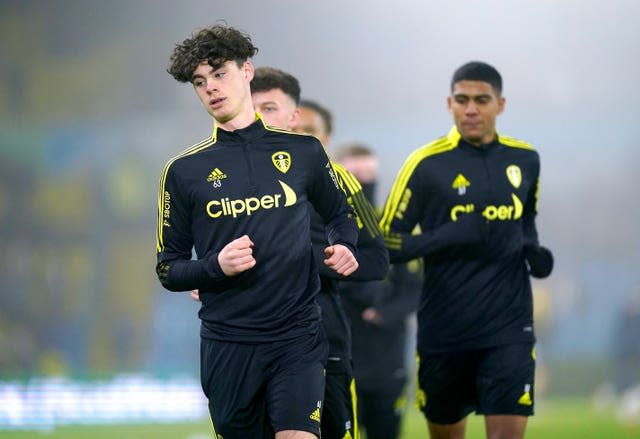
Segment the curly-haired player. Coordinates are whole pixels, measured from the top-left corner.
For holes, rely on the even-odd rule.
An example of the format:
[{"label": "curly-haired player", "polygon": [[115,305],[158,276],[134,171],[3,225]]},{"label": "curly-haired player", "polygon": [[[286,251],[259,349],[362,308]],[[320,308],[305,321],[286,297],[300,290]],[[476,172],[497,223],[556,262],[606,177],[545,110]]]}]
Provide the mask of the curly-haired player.
[{"label": "curly-haired player", "polygon": [[[249,36],[231,27],[217,25],[198,32],[175,47],[168,72],[178,81],[191,83],[200,101],[215,121],[212,135],[168,161],[162,173],[158,201],[157,272],[162,285],[170,291],[198,290],[201,303],[201,384],[208,401],[212,421],[219,438],[258,438],[301,439],[319,437],[327,353],[327,343],[316,298],[321,285],[311,245],[308,202],[320,213],[326,223],[329,240],[323,263],[338,274],[349,275],[359,267],[355,258],[358,227],[344,193],[338,186],[334,171],[320,142],[312,137],[271,129],[254,110],[250,90],[255,68],[248,59],[257,52]],[[192,261],[192,247],[198,257]]]}]

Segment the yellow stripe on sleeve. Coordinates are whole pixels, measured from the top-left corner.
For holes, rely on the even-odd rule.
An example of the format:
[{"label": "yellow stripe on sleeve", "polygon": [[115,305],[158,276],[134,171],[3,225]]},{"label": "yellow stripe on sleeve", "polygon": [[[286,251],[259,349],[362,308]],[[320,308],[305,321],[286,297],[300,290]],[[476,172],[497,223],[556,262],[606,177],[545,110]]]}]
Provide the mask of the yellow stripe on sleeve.
[{"label": "yellow stripe on sleeve", "polygon": [[159,185],[158,200],[158,213],[157,236],[157,253],[161,252],[164,248],[163,235],[163,214],[165,185],[168,172],[171,165],[177,160],[181,158],[198,152],[209,147],[215,143],[216,139],[216,133],[214,127],[214,134],[210,137],[188,148],[176,156],[170,159],[164,166]]},{"label": "yellow stripe on sleeve", "polygon": [[419,148],[409,155],[405,162],[399,171],[395,180],[384,208],[382,219],[380,221],[380,227],[385,235],[389,233],[391,223],[396,213],[404,192],[410,179],[418,165],[425,159],[430,156],[448,151],[454,149],[458,143],[459,135],[454,128],[449,134]]}]

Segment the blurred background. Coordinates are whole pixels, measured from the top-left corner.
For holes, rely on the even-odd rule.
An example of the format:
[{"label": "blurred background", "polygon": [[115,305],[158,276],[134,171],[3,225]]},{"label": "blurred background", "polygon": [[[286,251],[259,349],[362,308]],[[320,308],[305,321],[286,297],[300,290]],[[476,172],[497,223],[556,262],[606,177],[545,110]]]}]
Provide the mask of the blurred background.
[{"label": "blurred background", "polygon": [[38,376],[85,380],[141,372],[160,379],[198,376],[198,305],[185,294],[165,292],[154,275],[157,182],[167,159],[210,134],[212,123],[189,86],[175,82],[165,71],[173,45],[190,35],[193,30],[222,20],[250,34],[259,50],[254,65],[279,67],[299,77],[304,97],[319,100],[335,113],[334,149],[348,141],[361,141],[372,147],[383,161],[377,202],[382,204],[398,169],[410,151],[447,132],[453,122],[445,107],[451,73],[470,59],[490,62],[502,73],[507,107],[497,124],[500,132],[531,142],[542,155],[542,186],[538,225],[541,241],[554,250],[557,268],[550,279],[534,283],[542,390],[550,393],[590,395],[610,381],[617,390],[618,360],[640,337],[621,317],[640,312],[632,305],[640,284],[640,204],[638,200],[640,149],[640,3],[632,0],[570,0],[478,1],[416,0],[380,1],[216,0],[148,1],[1,0],[0,15],[0,380],[25,383]]}]

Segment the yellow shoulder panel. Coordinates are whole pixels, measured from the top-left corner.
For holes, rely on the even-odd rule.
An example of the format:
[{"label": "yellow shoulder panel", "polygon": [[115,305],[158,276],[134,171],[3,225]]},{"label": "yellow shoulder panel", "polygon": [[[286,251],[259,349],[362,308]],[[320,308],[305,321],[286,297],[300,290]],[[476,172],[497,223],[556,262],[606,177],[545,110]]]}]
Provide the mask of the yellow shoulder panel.
[{"label": "yellow shoulder panel", "polygon": [[516,139],[512,137],[501,135],[499,135],[499,142],[507,146],[511,147],[532,150],[536,150],[529,143],[522,140]]},{"label": "yellow shoulder panel", "polygon": [[399,171],[394,182],[387,201],[380,224],[381,228],[385,234],[389,232],[390,225],[400,202],[409,180],[416,168],[422,161],[431,156],[449,151],[457,147],[457,142],[452,142],[451,134],[440,138],[415,150],[414,152],[410,154]]}]

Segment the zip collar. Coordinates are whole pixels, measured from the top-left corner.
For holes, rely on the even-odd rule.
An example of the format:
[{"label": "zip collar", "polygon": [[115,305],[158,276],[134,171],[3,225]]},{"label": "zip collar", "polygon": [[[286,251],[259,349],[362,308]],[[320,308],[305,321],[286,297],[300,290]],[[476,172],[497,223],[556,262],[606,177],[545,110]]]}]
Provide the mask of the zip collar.
[{"label": "zip collar", "polygon": [[232,131],[227,131],[221,128],[214,122],[212,137],[214,142],[222,141],[226,143],[244,143],[249,142],[263,136],[266,131],[266,127],[262,114],[255,112],[255,121],[246,127]]},{"label": "zip collar", "polygon": [[448,139],[451,144],[457,146],[462,146],[472,148],[477,151],[486,151],[500,144],[500,135],[496,130],[495,135],[496,135],[494,140],[486,144],[476,145],[470,143],[464,140],[461,136],[455,125],[454,125],[449,132],[447,136]]}]

